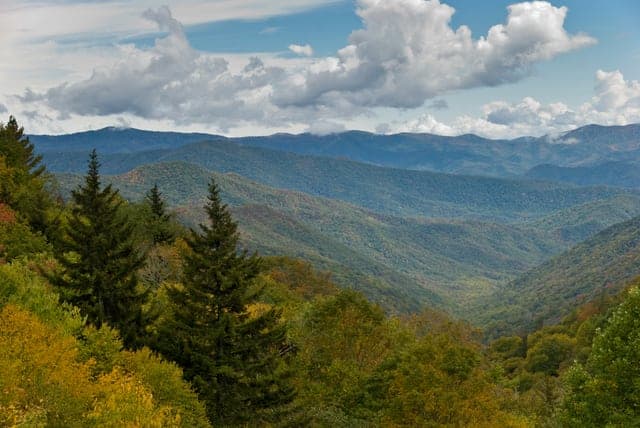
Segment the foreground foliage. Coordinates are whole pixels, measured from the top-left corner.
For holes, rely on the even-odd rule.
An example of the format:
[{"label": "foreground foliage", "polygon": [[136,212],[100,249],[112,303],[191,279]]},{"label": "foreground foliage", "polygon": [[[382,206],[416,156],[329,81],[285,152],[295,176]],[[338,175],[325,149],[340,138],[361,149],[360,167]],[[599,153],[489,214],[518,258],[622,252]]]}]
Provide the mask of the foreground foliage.
[{"label": "foreground foliage", "polygon": [[125,424],[140,426],[208,426],[203,406],[199,403],[195,394],[183,380],[181,370],[176,366],[162,361],[145,349],[135,352],[123,351],[121,342],[116,331],[104,326],[100,329],[85,325],[77,309],[60,303],[57,297],[26,263],[16,262],[10,265],[0,266],[0,392],[0,426],[121,426]]},{"label": "foreground foliage", "polygon": [[640,288],[634,288],[629,293],[627,298],[613,313],[603,328],[597,331],[591,352],[585,364],[575,364],[567,374],[568,393],[564,403],[566,424],[572,426],[637,426],[640,422]]}]

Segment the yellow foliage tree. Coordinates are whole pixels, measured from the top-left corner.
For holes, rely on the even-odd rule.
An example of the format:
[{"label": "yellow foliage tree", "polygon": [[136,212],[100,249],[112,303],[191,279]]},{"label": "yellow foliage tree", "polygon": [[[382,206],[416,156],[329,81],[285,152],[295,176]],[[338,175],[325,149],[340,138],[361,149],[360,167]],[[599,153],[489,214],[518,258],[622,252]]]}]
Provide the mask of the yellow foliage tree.
[{"label": "yellow foliage tree", "polygon": [[45,325],[34,316],[13,305],[6,305],[0,313],[0,425],[11,426],[30,421],[32,423],[38,422],[58,426],[72,426],[77,424],[92,407],[96,389],[90,380],[90,370],[91,362],[78,362],[77,357],[77,349],[75,341],[72,337],[66,337],[59,332]]},{"label": "yellow foliage tree", "polygon": [[[26,425],[31,426],[74,426],[119,427],[123,426],[150,427],[171,427],[175,426],[204,427],[208,426],[203,406],[198,402],[195,395],[181,379],[181,371],[173,365],[163,362],[145,349],[138,352],[121,352],[112,356],[115,364],[104,373],[96,375],[94,358],[84,359],[77,340],[59,329],[46,325],[35,316],[13,304],[7,304],[0,311],[0,426]],[[96,336],[100,330],[93,330],[89,335]]]}]

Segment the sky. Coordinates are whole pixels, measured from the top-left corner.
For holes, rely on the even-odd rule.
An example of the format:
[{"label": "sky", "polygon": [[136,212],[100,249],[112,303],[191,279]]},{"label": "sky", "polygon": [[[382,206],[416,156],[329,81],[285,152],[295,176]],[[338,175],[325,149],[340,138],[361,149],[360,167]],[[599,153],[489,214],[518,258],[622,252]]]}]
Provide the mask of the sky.
[{"label": "sky", "polygon": [[581,0],[518,2],[495,0],[219,0],[1,0],[0,9],[0,118],[14,115],[29,133],[60,134],[112,126],[148,129],[208,132],[233,136],[274,134],[278,132],[327,134],[353,128],[378,133],[421,132],[448,135],[472,133],[491,138],[554,135],[588,124],[623,125],[640,121],[640,4],[637,0],[586,1]]}]

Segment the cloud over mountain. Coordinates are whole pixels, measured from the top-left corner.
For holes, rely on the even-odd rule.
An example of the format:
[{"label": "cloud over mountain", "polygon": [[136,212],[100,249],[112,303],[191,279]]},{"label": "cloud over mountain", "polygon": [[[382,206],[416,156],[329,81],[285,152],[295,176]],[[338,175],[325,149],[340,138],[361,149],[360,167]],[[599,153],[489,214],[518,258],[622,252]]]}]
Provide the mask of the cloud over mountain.
[{"label": "cloud over mountain", "polygon": [[428,114],[404,122],[384,125],[380,129],[386,132],[422,132],[446,135],[458,135],[468,133],[474,133],[484,136],[502,138],[510,138],[526,135],[554,134],[592,123],[607,125],[621,125],[640,122],[640,82],[635,80],[626,80],[621,72],[617,70],[608,72],[599,70],[595,74],[596,82],[592,99],[573,109],[561,102],[544,104],[532,97],[526,97],[518,102],[495,101],[484,105],[480,117],[476,118],[466,116],[458,117],[449,125],[437,121],[432,115]]},{"label": "cloud over mountain", "polygon": [[[290,59],[253,58],[241,67],[232,66],[226,58],[197,51],[191,47],[182,26],[166,7],[148,10],[142,15],[168,34],[157,39],[151,48],[122,47],[122,57],[110,66],[98,68],[85,80],[69,81],[41,92],[28,90],[20,98],[25,103],[40,102],[57,112],[62,118],[71,116],[128,114],[145,119],[171,120],[177,124],[208,123],[223,129],[248,123],[278,125],[347,118],[369,113],[375,107],[414,108],[422,106],[426,101],[450,91],[483,86],[494,86],[519,80],[528,75],[536,63],[594,43],[595,39],[584,34],[570,34],[563,28],[567,9],[544,2],[519,3],[509,6],[506,23],[492,26],[484,37],[474,38],[467,26],[451,27],[453,8],[436,0],[359,0],[357,12],[364,27],[352,33],[346,46],[330,57]],[[291,45],[291,50],[305,57],[314,54],[310,46]],[[500,112],[497,106],[492,117],[497,118]]]}]

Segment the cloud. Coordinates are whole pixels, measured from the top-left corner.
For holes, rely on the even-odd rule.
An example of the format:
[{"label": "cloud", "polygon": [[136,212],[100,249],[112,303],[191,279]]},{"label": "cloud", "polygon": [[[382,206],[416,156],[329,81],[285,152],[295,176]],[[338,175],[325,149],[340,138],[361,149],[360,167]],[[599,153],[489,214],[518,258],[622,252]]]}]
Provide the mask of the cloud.
[{"label": "cloud", "polygon": [[277,33],[281,31],[281,27],[275,27],[271,26],[273,27],[267,27],[260,31],[259,34],[264,35],[269,35]]},{"label": "cloud", "polygon": [[439,121],[433,116],[430,114],[425,114],[413,119],[403,122],[396,122],[388,124],[381,124],[376,128],[376,132],[383,134],[402,133],[423,133],[452,136],[451,135],[458,135],[458,130]]},{"label": "cloud", "polygon": [[310,124],[307,130],[311,134],[323,136],[342,132],[346,131],[346,127],[342,124],[333,121],[323,120],[318,120],[320,121],[315,121]]},{"label": "cloud", "polygon": [[625,125],[631,123],[640,123],[640,81],[626,80],[620,71],[606,71],[598,70],[596,74],[595,95],[577,108],[572,108],[560,102],[544,104],[531,97],[526,97],[517,103],[510,103],[503,101],[496,101],[483,105],[481,117],[460,116],[449,125],[439,122],[432,115],[425,115],[403,122],[389,124],[382,129],[384,133],[403,132],[426,132],[447,135],[458,135],[468,133],[473,133],[492,138],[510,138],[528,135],[539,136],[544,134],[557,135],[568,130],[594,123],[605,125]]},{"label": "cloud", "polygon": [[127,119],[121,116],[120,116],[116,119],[118,126],[116,127],[123,129],[131,128],[131,122]]},{"label": "cloud", "polygon": [[596,86],[596,94],[592,99],[590,104],[594,109],[600,113],[609,114],[614,111],[616,115],[621,115],[625,117],[623,120],[628,120],[628,116],[634,117],[634,120],[640,120],[640,81],[626,81],[622,73],[618,70],[608,72],[599,70],[596,74],[597,83]]},{"label": "cloud", "polygon": [[143,12],[142,17],[148,20],[156,23],[161,31],[166,31],[174,35],[178,34],[184,37],[184,30],[182,24],[175,19],[172,15],[169,7],[165,5],[155,9],[148,9]]},{"label": "cloud", "polygon": [[442,99],[438,99],[433,101],[428,105],[428,108],[436,110],[445,110],[449,108],[449,106],[446,100]]},{"label": "cloud", "polygon": [[49,123],[53,121],[53,119],[47,115],[37,110],[31,110],[29,111],[22,111],[21,113],[21,117],[23,117],[27,118],[30,122],[43,123]]},{"label": "cloud", "polygon": [[[166,6],[146,10],[141,16],[167,34],[157,39],[151,48],[137,48],[133,45],[119,44],[109,52],[117,59],[107,66],[104,60],[86,78],[76,79],[42,90],[27,88],[19,98],[24,103],[39,103],[55,112],[59,118],[114,116],[128,115],[146,120],[171,121],[178,125],[205,124],[225,131],[235,127],[257,125],[289,128],[371,115],[376,107],[411,108],[423,106],[427,101],[450,91],[483,86],[493,86],[516,81],[528,75],[536,63],[595,42],[593,38],[583,34],[569,35],[563,27],[567,9],[544,2],[521,3],[509,6],[506,23],[493,26],[485,36],[474,39],[468,27],[451,28],[450,21],[455,9],[436,0],[357,0],[358,12],[364,27],[352,33],[346,46],[331,57],[308,58],[314,54],[311,46],[290,45],[290,49],[302,57],[298,58],[251,58],[240,66],[229,59],[196,51],[189,44],[182,25]],[[425,116],[410,126],[428,132],[448,132],[454,128],[440,124],[431,116]],[[445,100],[432,101],[429,107],[437,110],[447,107]],[[322,0],[296,0],[300,4],[322,3]],[[503,113],[495,111],[493,120]]]},{"label": "cloud", "polygon": [[0,103],[0,114],[3,113],[7,113],[8,111],[7,107],[4,104]]},{"label": "cloud", "polygon": [[362,19],[364,28],[351,33],[348,45],[339,51],[336,57],[326,58],[314,67],[306,70],[274,96],[278,105],[330,105],[338,100],[365,107],[415,108],[422,106],[426,100],[454,90],[486,86],[494,86],[517,81],[530,74],[534,65],[563,53],[593,44],[596,40],[584,34],[569,35],[563,27],[567,9],[539,1],[515,4],[508,7],[507,23],[492,26],[486,36],[474,39],[469,28],[464,26],[454,29],[449,25],[455,9],[436,0],[359,0],[357,13]]},{"label": "cloud", "polygon": [[525,126],[535,129],[544,129],[552,127],[569,127],[579,121],[579,117],[563,103],[552,103],[547,105],[543,105],[532,97],[525,97],[520,103],[508,103],[499,101],[487,104],[483,107],[483,113],[484,119],[493,124],[509,126]]},{"label": "cloud", "polygon": [[25,102],[43,102],[56,110],[64,117],[72,114],[97,116],[127,113],[150,119],[170,119],[177,123],[205,122],[221,120],[235,122],[246,117],[260,121],[270,109],[263,104],[268,96],[267,83],[283,71],[267,68],[259,59],[252,59],[240,74],[233,74],[229,69],[229,64],[225,59],[202,55],[191,48],[180,23],[173,18],[167,7],[146,10],[142,16],[155,22],[159,28],[169,32],[168,36],[157,39],[150,52],[130,47],[127,58],[112,66],[94,70],[88,79],[72,83],[65,83],[40,94],[27,89],[20,99]]},{"label": "cloud", "polygon": [[[25,2],[25,0],[1,0],[0,5],[0,23],[4,31],[0,33],[0,37],[12,32],[20,38],[37,39],[52,39],[63,36],[96,34],[109,35],[136,34],[143,30],[152,30],[151,26],[142,22],[139,15],[141,10],[157,8],[159,4],[168,3],[156,0],[123,1],[119,0],[89,0],[73,1],[41,0]],[[236,20],[258,20],[275,16],[293,14],[336,3],[342,0],[219,0],[215,1],[205,0],[181,0],[172,4],[172,10],[184,25],[194,25],[219,21]]]},{"label": "cloud", "polygon": [[584,103],[577,108],[573,109],[562,103],[552,103],[544,105],[529,96],[519,103],[511,104],[500,102],[491,103],[483,107],[484,118],[490,123],[534,131],[550,133],[563,131],[590,123],[597,123],[605,125],[622,125],[636,122],[640,122],[640,81],[627,81],[619,70],[606,72],[598,69],[596,76],[595,94],[590,101]]},{"label": "cloud", "polygon": [[304,45],[300,45],[292,44],[288,46],[289,50],[298,55],[310,57],[313,55],[313,48],[308,44]]}]

